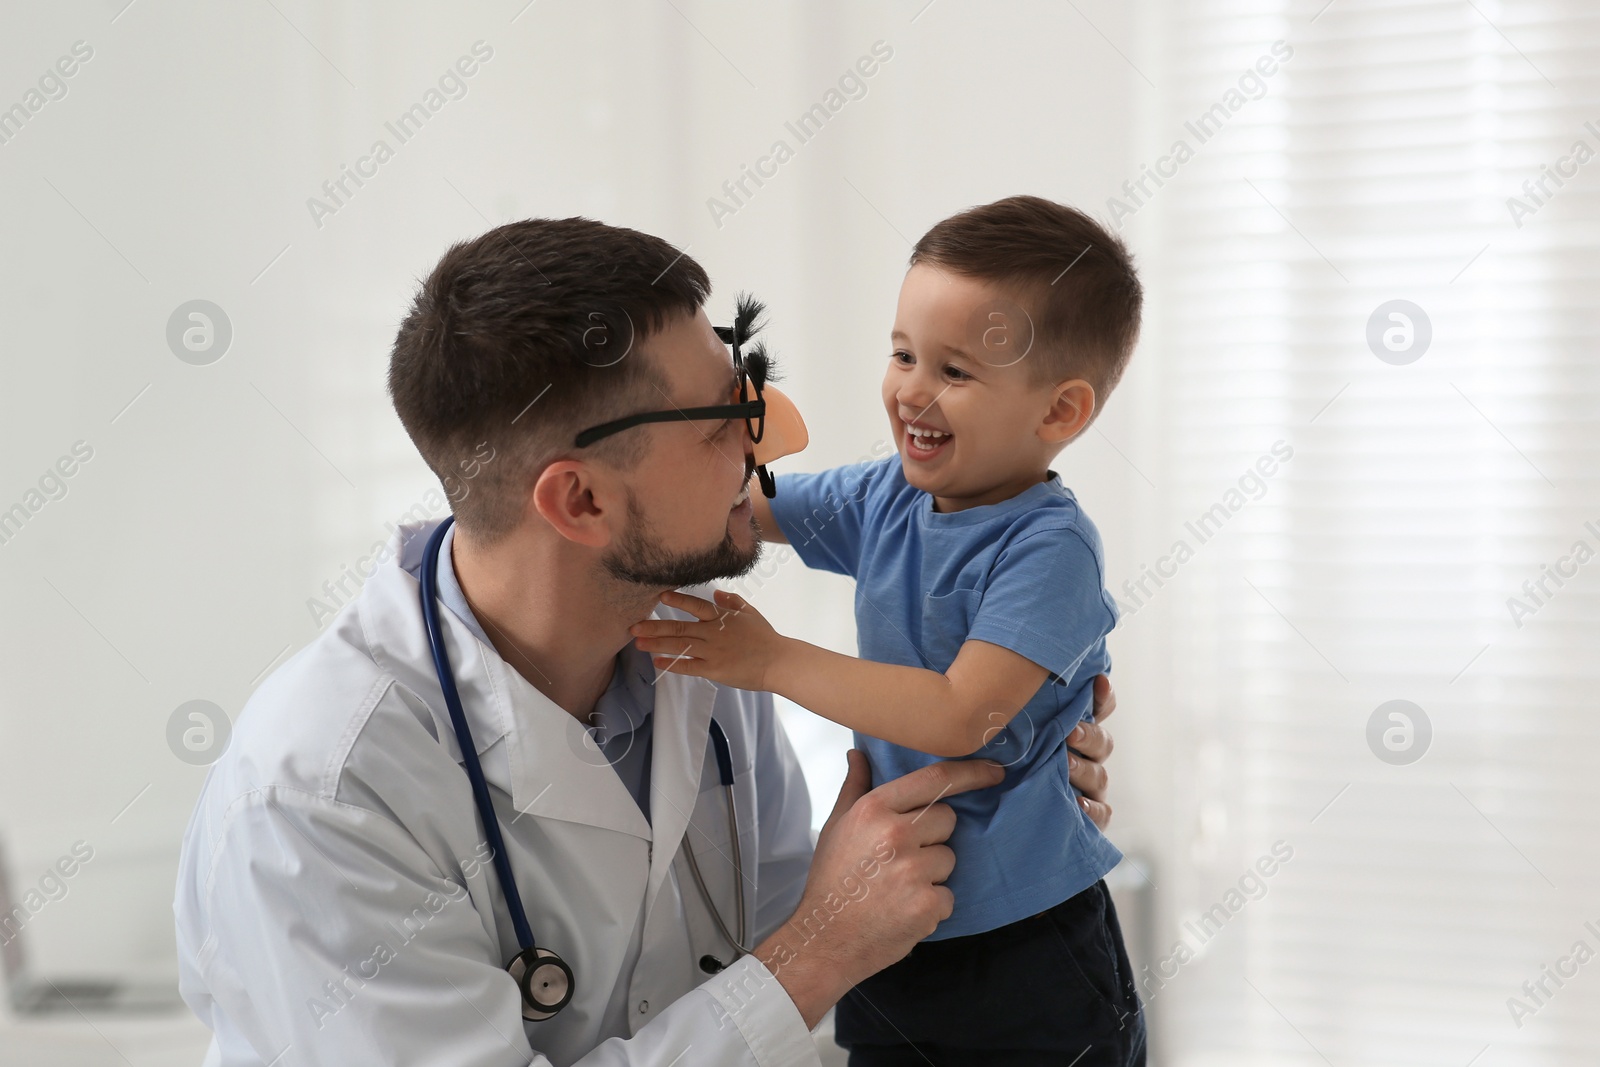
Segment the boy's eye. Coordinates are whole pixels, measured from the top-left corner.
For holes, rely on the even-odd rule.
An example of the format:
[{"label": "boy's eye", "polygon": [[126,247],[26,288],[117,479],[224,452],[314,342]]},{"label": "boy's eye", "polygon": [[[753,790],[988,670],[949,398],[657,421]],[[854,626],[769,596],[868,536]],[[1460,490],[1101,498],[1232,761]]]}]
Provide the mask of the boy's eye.
[{"label": "boy's eye", "polygon": [[948,364],[945,369],[946,373],[955,380],[965,380],[971,378],[971,375],[957,367]]},{"label": "boy's eye", "polygon": [[903,365],[910,365],[914,362],[914,358],[910,353],[903,350],[897,350],[891,353],[891,360],[901,363]]}]

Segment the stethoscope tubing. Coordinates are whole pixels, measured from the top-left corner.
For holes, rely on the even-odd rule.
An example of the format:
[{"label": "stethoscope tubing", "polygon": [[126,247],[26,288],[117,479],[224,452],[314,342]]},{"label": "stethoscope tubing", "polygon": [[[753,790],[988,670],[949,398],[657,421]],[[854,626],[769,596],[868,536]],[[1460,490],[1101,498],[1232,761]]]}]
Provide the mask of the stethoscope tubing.
[{"label": "stethoscope tubing", "polygon": [[524,951],[537,948],[514,878],[488,788],[464,712],[442,637],[442,628],[439,624],[437,598],[437,560],[444,535],[454,522],[454,515],[443,520],[431,535],[424,554],[421,597],[424,620],[429,634],[432,656],[486,837],[520,947]]},{"label": "stethoscope tubing", "polygon": [[[519,945],[525,953],[538,948],[518,890],[493,805],[444,644],[438,610],[438,560],[444,536],[454,522],[454,515],[446,517],[431,534],[422,557],[420,598],[431,654],[486,838]],[[734,865],[737,937],[730,931],[704,880],[691,843],[686,840],[685,852],[693,879],[722,936],[738,953],[747,954],[754,950],[746,945],[747,919],[742,882],[743,875],[742,854],[734,790],[734,773],[730,745],[722,726],[713,717],[708,724],[720,782],[724,787]]]},{"label": "stethoscope tubing", "polygon": [[718,768],[719,780],[724,788],[735,877],[734,883],[738,936],[734,936],[728,929],[719,909],[715,907],[700,870],[692,843],[686,839],[685,850],[692,877],[721,934],[739,954],[748,954],[754,950],[745,943],[747,927],[743,887],[743,865],[734,791],[734,772],[729,742],[720,724],[714,718],[709,721],[709,731]]}]

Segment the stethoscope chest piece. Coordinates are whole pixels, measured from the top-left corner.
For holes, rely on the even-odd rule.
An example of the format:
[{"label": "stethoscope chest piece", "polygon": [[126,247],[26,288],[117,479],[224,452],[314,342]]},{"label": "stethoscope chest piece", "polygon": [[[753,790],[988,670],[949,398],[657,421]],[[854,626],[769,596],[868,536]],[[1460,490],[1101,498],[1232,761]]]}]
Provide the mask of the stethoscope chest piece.
[{"label": "stethoscope chest piece", "polygon": [[521,951],[507,966],[507,970],[516,981],[521,991],[523,1003],[522,1012],[524,1018],[534,1022],[549,1019],[569,1003],[575,991],[575,979],[572,969],[560,956],[548,949],[532,948]]}]

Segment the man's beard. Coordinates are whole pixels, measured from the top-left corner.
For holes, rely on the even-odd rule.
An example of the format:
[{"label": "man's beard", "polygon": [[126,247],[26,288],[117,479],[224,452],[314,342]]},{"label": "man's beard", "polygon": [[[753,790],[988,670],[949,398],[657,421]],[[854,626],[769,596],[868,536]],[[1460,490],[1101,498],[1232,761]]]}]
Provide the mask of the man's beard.
[{"label": "man's beard", "polygon": [[676,589],[722,579],[741,577],[752,570],[759,558],[762,544],[757,536],[748,550],[739,548],[731,531],[726,533],[722,541],[709,549],[685,552],[673,552],[663,549],[652,537],[635,495],[630,488],[627,492],[629,524],[615,551],[602,560],[607,571],[618,580],[647,587]]}]

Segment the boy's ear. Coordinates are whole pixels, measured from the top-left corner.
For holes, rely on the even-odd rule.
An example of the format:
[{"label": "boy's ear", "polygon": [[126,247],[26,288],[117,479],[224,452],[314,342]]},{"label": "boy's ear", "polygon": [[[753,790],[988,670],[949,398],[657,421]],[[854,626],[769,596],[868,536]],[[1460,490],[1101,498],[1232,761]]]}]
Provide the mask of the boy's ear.
[{"label": "boy's ear", "polygon": [[1059,382],[1054,388],[1052,403],[1038,431],[1038,436],[1047,443],[1061,445],[1068,443],[1082,432],[1095,413],[1097,400],[1093,386],[1080,378]]}]

